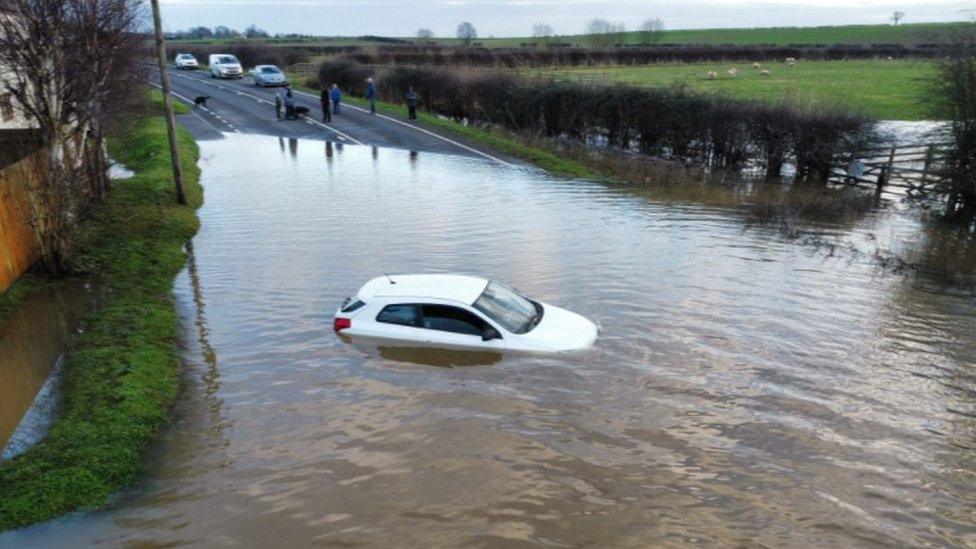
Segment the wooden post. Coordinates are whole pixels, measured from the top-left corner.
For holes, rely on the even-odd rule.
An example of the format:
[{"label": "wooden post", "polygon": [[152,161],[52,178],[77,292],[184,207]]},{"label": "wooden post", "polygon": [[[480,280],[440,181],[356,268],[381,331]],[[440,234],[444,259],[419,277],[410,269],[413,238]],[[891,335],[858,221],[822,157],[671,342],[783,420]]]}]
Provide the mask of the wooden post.
[{"label": "wooden post", "polygon": [[888,164],[881,166],[878,174],[876,184],[876,193],[881,193],[888,180],[889,170]]},{"label": "wooden post", "polygon": [[920,188],[924,188],[927,182],[928,174],[932,164],[934,156],[934,145],[929,145],[927,149],[925,159],[923,171],[921,178]]},{"label": "wooden post", "polygon": [[157,57],[160,73],[167,130],[170,148],[171,161],[178,204],[187,204],[184,186],[182,168],[176,133],[170,86],[170,79],[166,67],[166,56],[159,4],[159,0],[151,0],[153,15]]}]

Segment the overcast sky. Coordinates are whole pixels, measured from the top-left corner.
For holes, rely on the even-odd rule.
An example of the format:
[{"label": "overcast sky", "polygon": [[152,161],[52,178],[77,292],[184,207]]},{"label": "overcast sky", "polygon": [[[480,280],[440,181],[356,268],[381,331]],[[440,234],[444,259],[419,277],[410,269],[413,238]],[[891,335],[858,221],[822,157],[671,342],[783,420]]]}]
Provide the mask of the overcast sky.
[{"label": "overcast sky", "polygon": [[221,24],[240,30],[253,23],[273,33],[300,33],[320,35],[360,35],[413,36],[419,27],[429,27],[438,36],[453,36],[458,22],[472,21],[481,36],[527,36],[534,22],[548,23],[559,34],[579,34],[590,18],[602,17],[634,29],[646,18],[659,17],[672,29],[787,26],[805,26],[885,23],[892,12],[897,10],[906,12],[905,22],[929,22],[962,20],[966,9],[976,8],[976,0],[918,0],[910,1],[872,0],[593,0],[161,0],[166,29],[172,31],[199,25],[211,27]]}]

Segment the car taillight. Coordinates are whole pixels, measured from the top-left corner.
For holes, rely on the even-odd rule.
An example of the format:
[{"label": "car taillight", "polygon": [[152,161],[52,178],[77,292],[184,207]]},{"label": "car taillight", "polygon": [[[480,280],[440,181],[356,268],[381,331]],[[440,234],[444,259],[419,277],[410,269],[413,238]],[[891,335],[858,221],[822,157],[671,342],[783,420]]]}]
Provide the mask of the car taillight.
[{"label": "car taillight", "polygon": [[333,329],[337,333],[345,329],[351,328],[351,319],[338,317],[334,319]]}]

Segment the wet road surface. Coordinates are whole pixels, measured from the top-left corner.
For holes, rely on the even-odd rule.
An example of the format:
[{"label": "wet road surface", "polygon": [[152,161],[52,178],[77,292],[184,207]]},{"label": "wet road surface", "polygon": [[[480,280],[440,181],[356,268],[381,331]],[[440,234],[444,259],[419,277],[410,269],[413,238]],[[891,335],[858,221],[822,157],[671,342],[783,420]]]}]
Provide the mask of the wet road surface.
[{"label": "wet road surface", "polygon": [[278,120],[274,111],[274,97],[281,89],[255,87],[250,77],[237,80],[213,79],[204,71],[172,71],[170,73],[173,90],[182,101],[190,105],[197,96],[210,96],[205,108],[194,107],[192,113],[181,117],[184,124],[200,139],[216,138],[222,133],[252,133],[304,139],[323,139],[346,144],[358,144],[423,152],[432,152],[482,158],[501,163],[515,163],[499,154],[422,127],[414,123],[380,114],[372,115],[366,110],[350,104],[343,104],[340,114],[332,116],[332,122],[321,123],[322,113],[317,96],[295,89],[294,94],[296,104],[310,108],[310,116],[302,120]]},{"label": "wet road surface", "polygon": [[[784,239],[771,229],[749,225],[747,213],[720,189],[684,196],[681,191],[611,188],[469,158],[309,141],[233,135],[201,144],[206,202],[187,268],[175,283],[187,374],[173,424],[153,450],[146,478],[106,512],[81,514],[0,537],[3,546],[243,546],[496,547],[727,546],[971,546],[976,544],[976,307],[972,294],[883,270],[872,257],[878,241],[894,237],[903,247],[926,246],[928,236],[911,216],[887,212],[804,227],[845,254]],[[330,333],[331,313],[366,280],[384,272],[459,272],[493,277],[600,322],[604,332],[592,352],[554,356],[478,356],[350,346]]]}]

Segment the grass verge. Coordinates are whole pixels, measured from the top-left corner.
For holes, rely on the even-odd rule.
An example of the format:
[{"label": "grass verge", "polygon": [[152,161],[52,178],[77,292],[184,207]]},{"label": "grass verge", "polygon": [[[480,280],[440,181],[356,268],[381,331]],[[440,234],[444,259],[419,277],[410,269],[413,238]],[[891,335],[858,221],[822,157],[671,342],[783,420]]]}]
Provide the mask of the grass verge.
[{"label": "grass verge", "polygon": [[105,203],[94,210],[82,229],[82,263],[96,272],[106,291],[98,308],[87,317],[85,333],[74,342],[66,363],[60,416],[45,440],[25,453],[0,465],[0,532],[44,521],[77,509],[94,509],[105,505],[113,493],[136,478],[141,468],[144,449],[165,424],[178,388],[177,320],[171,297],[172,280],[185,263],[184,244],[196,233],[199,223],[194,212],[202,202],[202,190],[199,184],[198,149],[189,134],[180,128],[180,143],[190,206],[177,206],[173,189],[164,119],[159,115],[132,120],[124,135],[111,141],[112,156],[132,169],[136,176],[116,183]]},{"label": "grass verge", "polygon": [[[532,142],[509,132],[472,126],[466,126],[451,120],[418,110],[418,117],[420,125],[429,129],[444,130],[448,137],[479,144],[505,155],[523,160],[543,169],[558,175],[588,179],[605,180],[609,179],[605,174],[588,166],[581,162],[561,154],[553,147],[547,146],[540,142]],[[377,112],[395,118],[406,120],[406,106],[387,102],[377,101]],[[367,100],[346,94],[342,101],[359,107],[368,108]],[[292,84],[296,87],[310,93],[317,94],[318,90],[304,84]],[[290,81],[298,83],[302,81],[300,77],[290,75]]]}]

